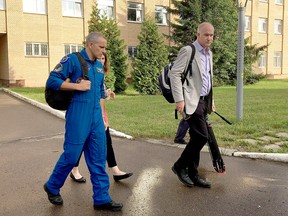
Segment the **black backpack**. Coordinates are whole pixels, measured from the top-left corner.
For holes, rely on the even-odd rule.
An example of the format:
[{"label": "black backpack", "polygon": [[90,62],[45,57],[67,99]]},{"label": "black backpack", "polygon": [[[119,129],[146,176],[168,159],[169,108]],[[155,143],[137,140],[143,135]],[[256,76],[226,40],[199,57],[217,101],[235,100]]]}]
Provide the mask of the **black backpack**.
[{"label": "black backpack", "polygon": [[[173,103],[175,102],[173,96],[171,88],[170,78],[168,75],[173,66],[174,62],[172,62],[170,63],[164,67],[164,70],[159,74],[158,78],[160,90],[161,90],[162,94],[169,103]],[[195,54],[195,46],[193,45],[191,45],[192,50],[190,60],[186,71],[182,74],[182,79],[181,77],[182,83],[182,84],[185,82],[187,75],[190,71],[190,75],[192,75],[192,66],[191,64],[194,58]]]},{"label": "black backpack", "polygon": [[[45,99],[48,105],[53,108],[59,110],[67,110],[72,100],[73,95],[73,91],[54,90],[46,86],[45,89]],[[72,54],[75,54],[78,58],[79,61],[81,65],[82,71],[82,78],[88,80],[88,65],[84,58],[83,57],[79,52],[75,52]]]}]

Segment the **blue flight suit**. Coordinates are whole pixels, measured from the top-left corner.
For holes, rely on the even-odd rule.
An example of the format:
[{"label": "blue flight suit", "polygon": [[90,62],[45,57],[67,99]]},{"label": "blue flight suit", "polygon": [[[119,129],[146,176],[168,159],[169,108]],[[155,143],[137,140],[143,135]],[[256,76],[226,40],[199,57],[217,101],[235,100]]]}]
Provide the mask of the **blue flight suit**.
[{"label": "blue flight suit", "polygon": [[[66,118],[64,147],[64,151],[60,157],[46,185],[49,191],[53,194],[58,194],[66,179],[72,169],[78,160],[83,149],[85,158],[88,167],[93,188],[93,195],[94,205],[100,205],[111,201],[108,191],[110,185],[108,176],[106,172],[106,152],[107,152],[105,131],[100,102],[100,98],[105,98],[104,83],[104,70],[101,62],[97,60],[93,61],[90,60],[84,48],[80,53],[84,58],[88,64],[88,75],[91,82],[91,89],[88,91],[74,91],[72,101],[66,112]],[[65,56],[50,74],[46,84],[50,88],[58,91],[66,78],[70,77],[70,82],[75,83],[82,77],[82,72],[80,62],[75,54],[70,54]]]}]

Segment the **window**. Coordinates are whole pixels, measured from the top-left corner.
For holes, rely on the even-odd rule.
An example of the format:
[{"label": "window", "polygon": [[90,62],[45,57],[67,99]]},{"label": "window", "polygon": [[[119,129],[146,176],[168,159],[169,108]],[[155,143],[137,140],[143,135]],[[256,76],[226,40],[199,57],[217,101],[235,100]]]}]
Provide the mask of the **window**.
[{"label": "window", "polygon": [[161,6],[156,6],[155,9],[155,15],[156,23],[162,25],[167,25],[167,11],[165,7]]},{"label": "window", "polygon": [[48,56],[48,45],[46,44],[41,44],[40,46],[41,52],[41,56]]},{"label": "window", "polygon": [[128,58],[131,59],[135,57],[137,53],[137,48],[134,46],[128,46]]},{"label": "window", "polygon": [[283,0],[275,0],[275,4],[283,5]]},{"label": "window", "polygon": [[28,56],[48,56],[48,44],[46,43],[31,43],[27,42],[25,45],[25,55]]},{"label": "window", "polygon": [[128,21],[138,22],[142,22],[143,20],[143,6],[142,4],[132,3],[128,3]]},{"label": "window", "polygon": [[42,14],[46,14],[46,1],[44,0],[23,0],[23,12],[30,13]]},{"label": "window", "polygon": [[258,31],[263,33],[267,33],[267,19],[265,18],[259,18],[258,23]]},{"label": "window", "polygon": [[267,57],[267,53],[266,52],[262,52],[258,61],[258,66],[259,68],[263,68],[266,67]]},{"label": "window", "polygon": [[281,61],[282,57],[282,52],[278,51],[274,52],[273,66],[276,67],[281,67],[282,63]]},{"label": "window", "polygon": [[0,0],[0,10],[5,10],[5,0]]},{"label": "window", "polygon": [[245,16],[245,20],[244,29],[246,31],[250,31],[250,27],[251,21],[250,22],[251,17],[249,16]]},{"label": "window", "polygon": [[99,10],[100,16],[103,17],[104,17],[108,19],[113,19],[114,17],[114,0],[97,0],[97,6]]},{"label": "window", "polygon": [[82,0],[62,0],[62,12],[63,16],[82,17]]},{"label": "window", "polygon": [[79,52],[83,49],[83,45],[75,44],[65,44],[64,47],[64,51],[65,55],[66,55],[73,52]]},{"label": "window", "polygon": [[275,19],[274,22],[274,33],[277,34],[282,34],[282,20]]}]

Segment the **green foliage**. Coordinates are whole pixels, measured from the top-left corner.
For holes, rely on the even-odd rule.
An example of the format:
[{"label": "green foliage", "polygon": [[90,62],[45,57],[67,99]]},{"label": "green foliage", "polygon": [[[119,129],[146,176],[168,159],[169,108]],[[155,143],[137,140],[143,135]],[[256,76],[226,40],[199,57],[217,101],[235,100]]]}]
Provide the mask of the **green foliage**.
[{"label": "green foliage", "polygon": [[[259,138],[268,134],[268,131],[272,137],[279,132],[286,132],[288,129],[288,123],[284,117],[287,109],[284,98],[288,93],[288,87],[287,89],[288,80],[263,80],[254,85],[245,86],[243,118],[241,122],[236,120],[236,88],[232,86],[228,86],[218,87],[214,89],[215,97],[215,103],[217,111],[223,115],[233,123],[233,125],[229,125],[213,113],[209,115],[219,146],[229,148],[236,149],[240,151],[258,151],[263,152],[263,143]],[[111,120],[110,124],[112,128],[133,136],[136,138],[140,137],[145,138],[166,139],[167,143],[172,143],[180,120],[174,120],[174,113],[175,105],[167,103],[161,95],[130,95],[117,95],[115,102],[110,100],[107,104],[107,109]],[[240,139],[256,139],[260,144],[248,144],[240,141]],[[279,151],[287,152],[287,147],[282,145]],[[129,124],[126,123],[129,118]]]},{"label": "green foliage", "polygon": [[237,66],[237,28],[238,24],[237,19],[237,9],[234,2],[230,0],[217,1],[215,0],[211,1],[207,0],[203,2],[202,13],[202,20],[207,21],[212,23],[215,29],[214,43],[211,48],[213,53],[213,57],[214,65],[213,69],[214,77],[214,82],[221,85],[226,84],[231,84],[230,81],[234,81],[236,76]]},{"label": "green foliage", "polygon": [[115,90],[115,93],[119,93],[124,91],[127,87],[126,78],[128,65],[127,62],[127,55],[125,55],[126,46],[124,40],[120,38],[120,30],[115,20],[109,19],[104,18],[100,16],[99,11],[97,8],[97,4],[93,5],[91,16],[88,22],[89,26],[89,32],[96,32],[94,31],[101,32],[107,39],[107,52],[110,62],[111,68],[113,68],[114,75],[116,79],[114,86]]},{"label": "green foliage", "polygon": [[[223,115],[233,123],[233,125],[229,125],[213,113],[209,117],[219,146],[228,148],[237,149],[241,151],[245,150],[260,151],[264,152],[263,143],[259,138],[267,135],[274,136],[278,133],[288,131],[287,110],[287,103],[288,87],[288,80],[262,80],[254,85],[245,86],[244,94],[243,121],[236,121],[236,88],[232,86],[225,86],[214,88],[216,110]],[[117,94],[116,100],[110,100],[106,102],[107,111],[109,114],[109,122],[112,128],[137,138],[148,138],[161,139],[172,143],[180,120],[174,120],[174,113],[175,105],[167,103],[162,95],[141,95],[136,92],[129,86],[124,94]],[[19,88],[11,88],[9,89],[27,97],[45,103],[44,94],[44,88]],[[284,138],[280,139],[285,142],[277,152],[288,153],[288,138]],[[241,142],[240,139],[254,139],[258,140],[260,145],[256,144],[255,146],[248,143]]]},{"label": "green foliage", "polygon": [[135,57],[132,61],[132,71],[131,73],[134,87],[139,93],[153,95],[159,92],[158,81],[158,76],[168,61],[168,53],[165,45],[164,44],[164,36],[158,32],[158,28],[155,22],[156,21],[149,16],[142,24],[141,31],[138,37],[139,41],[139,45],[137,47],[138,52]]},{"label": "green foliage", "polygon": [[167,11],[172,14],[179,18],[176,19],[176,23],[169,22],[172,28],[171,30],[172,36],[168,37],[170,40],[176,43],[177,50],[178,50],[183,46],[193,43],[193,42],[196,38],[197,34],[197,29],[198,25],[201,21],[201,1],[195,0],[184,1],[172,0],[172,4],[173,3],[175,7],[171,8],[167,8]]},{"label": "green foliage", "polygon": [[[214,85],[218,86],[226,84],[233,85],[236,83],[237,73],[237,46],[238,18],[236,2],[229,0],[187,0],[183,1],[171,0],[175,7],[171,8],[168,8],[168,12],[179,16],[175,23],[171,23],[172,31],[171,29],[172,34],[169,38],[175,42],[176,46],[169,49],[170,53],[170,56],[175,56],[178,50],[183,46],[191,43],[196,40],[198,25],[202,22],[208,22],[212,23],[215,29],[214,35],[214,41],[211,48],[213,53],[214,71]],[[245,69],[244,73],[248,84],[264,77],[260,75],[254,75],[252,69],[252,64],[259,59],[257,52],[262,50],[252,46],[250,48],[246,43],[245,52]]]},{"label": "green foliage", "polygon": [[[167,11],[179,16],[177,23],[171,23],[172,31],[172,36],[169,38],[176,43],[177,49],[185,45],[193,43],[197,37],[197,31],[198,25],[202,22],[208,22],[212,23],[215,29],[215,33],[214,42],[211,48],[213,53],[214,67],[214,85],[221,85],[228,82],[235,73],[236,69],[235,60],[237,60],[237,36],[236,38],[237,30],[237,11],[233,1],[229,0],[187,0],[183,1],[171,0],[174,5],[174,9],[169,8]],[[175,56],[175,47],[173,52]]]},{"label": "green foliage", "polygon": [[115,84],[116,78],[112,69],[110,69],[108,73],[105,77],[105,85],[106,89],[112,89],[110,90],[115,91]]},{"label": "green foliage", "polygon": [[259,58],[261,54],[269,45],[265,45],[257,47],[257,44],[252,45],[248,45],[249,38],[246,38],[245,41],[245,47],[244,54],[245,52],[244,59],[244,78],[243,80],[245,84],[253,84],[259,81],[264,78],[265,78],[265,75],[261,74],[257,74],[253,73],[253,63],[255,63]]}]

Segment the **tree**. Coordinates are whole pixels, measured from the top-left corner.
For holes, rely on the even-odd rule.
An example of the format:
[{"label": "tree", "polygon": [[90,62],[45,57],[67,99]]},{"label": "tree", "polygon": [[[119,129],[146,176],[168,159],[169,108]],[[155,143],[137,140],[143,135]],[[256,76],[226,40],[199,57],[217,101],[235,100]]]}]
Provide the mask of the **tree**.
[{"label": "tree", "polygon": [[154,19],[148,16],[146,20],[142,24],[140,33],[138,37],[139,41],[139,45],[137,47],[137,52],[135,57],[132,61],[132,79],[133,85],[136,91],[140,93],[146,94],[153,95],[159,92],[158,82],[158,78],[157,78],[161,71],[167,63],[168,59],[168,52],[164,43],[164,36],[158,32],[158,28],[156,24]]},{"label": "tree", "polygon": [[187,0],[184,1],[172,0],[173,5],[174,3],[174,8],[167,8],[168,13],[175,15],[176,19],[175,18],[176,23],[170,22],[172,36],[168,36],[168,38],[172,41],[176,43],[176,49],[173,50],[178,50],[182,47],[188,44],[192,44],[192,42],[196,39],[197,33],[197,27],[198,25],[201,21],[201,6],[200,1],[196,0],[191,0],[187,1]]},{"label": "tree", "polygon": [[176,50],[185,45],[190,44],[197,39],[197,28],[200,23],[205,21],[212,23],[215,29],[214,43],[211,48],[214,55],[214,84],[222,84],[228,82],[231,76],[236,70],[236,65],[232,64],[237,60],[237,39],[236,35],[237,31],[237,11],[232,0],[227,0],[185,0],[183,1],[171,0],[174,5],[174,9],[169,8],[167,11],[179,17],[176,21],[178,22],[170,25],[173,27],[171,39],[176,43],[177,48]]},{"label": "tree", "polygon": [[[107,53],[110,61],[110,65],[111,69],[109,76],[110,76],[114,73],[116,79],[114,84],[115,92],[116,93],[122,92],[126,90],[127,86],[126,79],[128,66],[127,61],[127,55],[125,55],[126,46],[124,40],[120,38],[120,30],[115,20],[111,19],[107,19],[106,17],[101,17],[99,11],[97,7],[97,3],[95,3],[92,8],[92,12],[90,18],[88,22],[89,26],[89,32],[96,32],[94,31],[101,32],[107,39]],[[109,79],[111,78],[106,78]]]},{"label": "tree", "polygon": [[266,77],[262,74],[257,74],[253,73],[253,65],[260,57],[263,51],[265,51],[269,45],[270,44],[257,47],[257,44],[252,45],[248,45],[249,38],[246,38],[245,41],[245,47],[244,54],[245,52],[244,60],[245,64],[244,65],[245,68],[244,69],[245,72],[243,82],[246,84],[253,84]]},{"label": "tree", "polygon": [[[172,30],[172,34],[169,38],[177,45],[169,50],[174,53],[181,47],[191,43],[196,40],[197,32],[197,26],[202,22],[208,22],[212,23],[215,29],[214,36],[214,42],[211,48],[213,53],[214,69],[214,85],[230,84],[234,84],[237,76],[237,33],[238,21],[237,8],[234,1],[228,0],[185,0],[183,1],[171,0],[175,7],[173,8],[168,8],[168,12],[177,16],[176,23],[171,23]],[[246,55],[245,62],[246,65],[244,73],[251,74],[252,64],[258,59],[254,54],[257,52],[249,52],[244,54]]]}]

